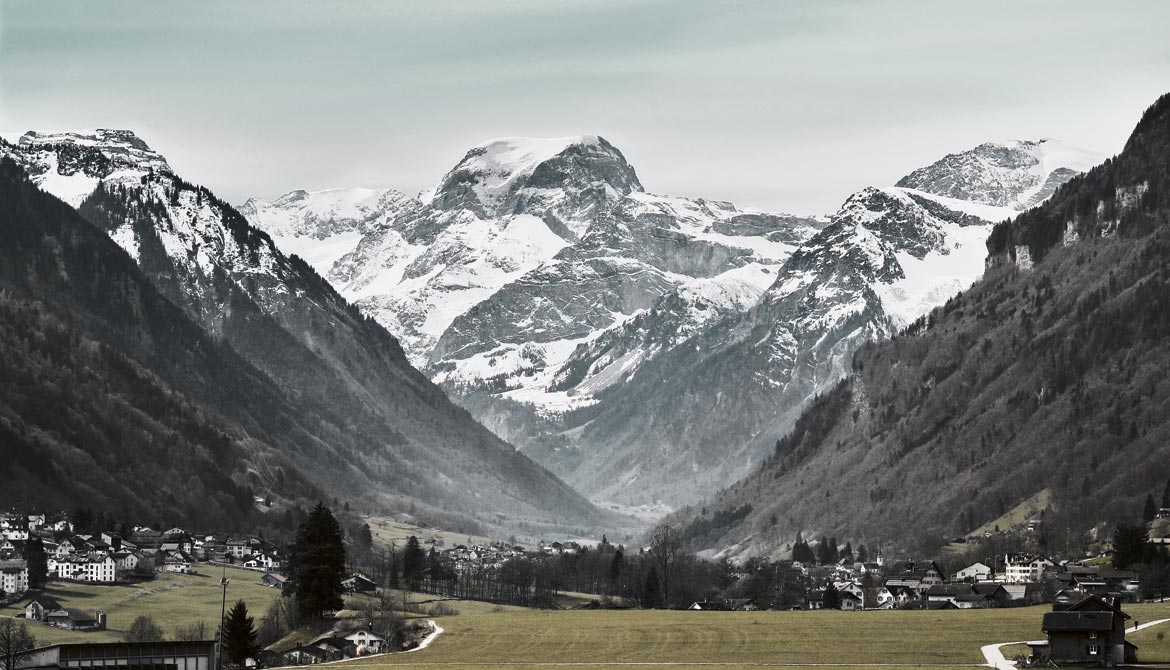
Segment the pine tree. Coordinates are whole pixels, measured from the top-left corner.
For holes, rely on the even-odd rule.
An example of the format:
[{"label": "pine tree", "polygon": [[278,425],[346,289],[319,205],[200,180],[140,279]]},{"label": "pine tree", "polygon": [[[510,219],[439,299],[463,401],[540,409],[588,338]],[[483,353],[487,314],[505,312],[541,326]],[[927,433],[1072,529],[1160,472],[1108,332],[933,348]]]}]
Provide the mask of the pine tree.
[{"label": "pine tree", "polygon": [[652,565],[647,573],[642,594],[642,606],[645,608],[655,608],[659,606],[660,598],[660,591],[659,576],[656,568]]},{"label": "pine tree", "polygon": [[1152,494],[1148,494],[1145,500],[1142,516],[1142,519],[1147,522],[1151,522],[1156,518],[1157,512],[1157,508]]},{"label": "pine tree", "polygon": [[614,553],[609,565],[608,576],[611,591],[612,591],[613,585],[621,575],[623,564],[624,555],[622,549],[618,548]]},{"label": "pine tree", "polygon": [[307,520],[297,528],[295,541],[290,550],[290,576],[298,609],[302,616],[318,618],[325,612],[339,610],[343,606],[341,581],[344,577],[345,563],[345,553],[342,529],[329,509],[319,503],[308,516]]},{"label": "pine tree", "polygon": [[43,589],[47,581],[48,572],[47,555],[44,549],[43,540],[38,536],[32,536],[25,545],[24,557],[27,563],[29,584],[30,589]]},{"label": "pine tree", "polygon": [[403,562],[402,574],[404,579],[408,585],[415,583],[421,576],[423,568],[424,553],[417,537],[412,535],[408,539],[407,543],[403,556]]},{"label": "pine tree", "polygon": [[822,606],[825,609],[840,609],[841,603],[840,592],[831,581],[826,587],[823,593]]},{"label": "pine tree", "polygon": [[239,666],[247,659],[255,654],[258,648],[257,641],[257,633],[255,629],[253,617],[249,616],[246,604],[243,600],[239,600],[230,609],[224,622],[223,640],[224,652],[228,661],[232,664]]},{"label": "pine tree", "polygon": [[864,563],[869,562],[868,550],[866,548],[864,544],[860,544],[857,550],[856,555],[856,562]]},{"label": "pine tree", "polygon": [[371,548],[373,544],[372,532],[368,523],[365,523],[358,532],[356,540],[357,545],[364,550],[367,550]]},{"label": "pine tree", "polygon": [[854,553],[850,542],[847,542],[844,548],[840,553],[839,560],[845,560],[850,563],[854,563]]}]

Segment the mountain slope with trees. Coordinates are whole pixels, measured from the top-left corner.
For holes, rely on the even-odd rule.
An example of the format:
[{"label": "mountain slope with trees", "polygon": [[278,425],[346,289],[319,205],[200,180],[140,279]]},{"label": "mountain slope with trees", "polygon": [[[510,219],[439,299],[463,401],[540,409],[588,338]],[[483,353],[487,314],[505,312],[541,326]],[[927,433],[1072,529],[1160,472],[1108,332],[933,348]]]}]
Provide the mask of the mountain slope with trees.
[{"label": "mountain slope with trees", "polygon": [[[241,215],[206,189],[187,183],[170,172],[169,165],[129,131],[98,131],[92,136],[26,134],[20,146],[4,145],[0,150],[16,159],[30,176],[60,189],[64,183],[79,212],[125,250],[160,292],[216,341],[224,344],[288,398],[251,403],[259,413],[266,405],[275,414],[294,405],[304,415],[320,418],[301,438],[281,444],[286,464],[331,496],[339,492],[377,507],[400,508],[413,504],[431,520],[467,529],[503,522],[539,527],[566,524],[578,529],[605,517],[577,493],[481,426],[464,410],[450,402],[443,391],[410,366],[396,340],[374,321],[363,316],[299,258],[282,255],[266,234],[250,226]],[[286,490],[271,467],[248,472],[255,488],[281,495]],[[72,275],[80,282],[88,281],[87,267]]]},{"label": "mountain slope with trees", "polygon": [[[988,242],[988,271],[983,279],[889,341],[864,345],[852,359],[852,375],[815,400],[754,473],[721,492],[707,505],[681,510],[674,519],[690,530],[691,545],[743,554],[785,554],[801,531],[863,540],[869,547],[884,542],[930,548],[974,529],[1047,487],[1054,503],[1044,520],[1044,541],[1049,547],[1077,546],[1090,534],[1104,536],[1116,522],[1138,518],[1147,494],[1160,494],[1170,472],[1170,384],[1164,372],[1170,364],[1170,157],[1170,96],[1163,96],[1146,112],[1120,154],[1061,187],[1047,203],[995,228]],[[719,514],[730,521],[714,528],[705,519]]]}]

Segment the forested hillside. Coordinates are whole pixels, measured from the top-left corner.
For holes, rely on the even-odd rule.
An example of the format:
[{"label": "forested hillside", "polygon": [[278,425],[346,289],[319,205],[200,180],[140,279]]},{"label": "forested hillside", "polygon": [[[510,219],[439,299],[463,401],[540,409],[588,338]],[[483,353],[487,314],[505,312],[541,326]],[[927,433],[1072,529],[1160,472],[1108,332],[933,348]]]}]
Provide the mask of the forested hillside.
[{"label": "forested hillside", "polygon": [[1170,361],[1170,96],[1164,96],[1146,112],[1120,155],[1063,186],[1049,202],[997,227],[989,242],[989,268],[984,279],[890,341],[867,344],[854,357],[852,375],[813,404],[789,434],[780,436],[765,465],[703,506],[685,509],[677,517],[694,547],[734,547],[739,553],[784,553],[800,531],[859,541],[927,547],[972,530],[1047,487],[1053,495],[1053,508],[1045,518],[1045,542],[1052,547],[1077,542],[1099,525],[1137,518],[1147,493],[1163,490],[1170,472],[1170,381],[1165,374]]},{"label": "forested hillside", "polygon": [[279,482],[289,500],[305,500],[321,494],[288,467],[287,453],[313,448],[334,418],[294,402],[226,345],[212,340],[154,288],[129,256],[67,205],[37,189],[13,161],[0,158],[0,225],[5,241],[0,247],[0,436],[6,467],[0,469],[0,488],[6,501],[101,509],[123,518],[207,524],[225,528],[246,526],[254,520],[251,482],[260,483],[261,477]]}]

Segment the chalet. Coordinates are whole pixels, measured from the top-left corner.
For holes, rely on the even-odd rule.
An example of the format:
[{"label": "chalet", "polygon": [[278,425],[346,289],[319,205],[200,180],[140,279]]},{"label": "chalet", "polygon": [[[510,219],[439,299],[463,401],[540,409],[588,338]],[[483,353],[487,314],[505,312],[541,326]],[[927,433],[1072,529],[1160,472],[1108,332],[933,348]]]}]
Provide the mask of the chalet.
[{"label": "chalet", "polygon": [[896,564],[883,585],[888,586],[900,586],[913,588],[920,597],[933,586],[946,582],[945,575],[936,562],[932,561],[925,565],[908,562],[900,565]]},{"label": "chalet", "polygon": [[71,630],[85,630],[98,628],[98,619],[82,610],[73,608],[63,608],[50,612],[46,616],[45,621],[48,625]]},{"label": "chalet", "polygon": [[880,609],[886,609],[903,608],[908,606],[913,602],[918,599],[918,594],[913,588],[894,584],[884,586],[878,590],[877,597],[877,607]]},{"label": "chalet", "polygon": [[1009,584],[1005,583],[1000,585],[1009,595],[1008,606],[1026,606],[1039,604],[1043,602],[1045,597],[1043,585],[1036,583],[1031,583]]},{"label": "chalet", "polygon": [[252,555],[253,549],[251,544],[247,538],[228,538],[226,545],[227,554],[237,559],[244,558]]},{"label": "chalet", "polygon": [[330,662],[352,657],[356,655],[356,648],[348,640],[338,637],[330,636],[316,640],[312,646],[324,653],[324,662]]},{"label": "chalet", "polygon": [[1053,611],[1059,611],[1065,610],[1087,598],[1089,594],[1075,589],[1063,589],[1054,594],[1052,601]]},{"label": "chalet", "polygon": [[727,602],[728,609],[732,611],[758,611],[759,607],[757,601],[752,598],[747,598],[745,599],[729,599]]},{"label": "chalet", "polygon": [[1110,603],[1098,597],[1091,596],[1064,610],[1044,613],[1042,628],[1048,637],[1047,644],[1033,646],[1033,654],[1045,656],[1056,665],[1088,665],[1109,666],[1136,662],[1137,647],[1125,640],[1125,621],[1130,617],[1121,611],[1119,602]]},{"label": "chalet", "polygon": [[303,646],[299,645],[293,649],[283,652],[282,657],[283,664],[290,665],[305,665],[322,663],[327,660],[327,654],[322,650],[314,646]]},{"label": "chalet", "polygon": [[17,539],[6,539],[0,539],[0,557],[5,558],[19,558],[24,555],[26,546],[26,541]]},{"label": "chalet", "polygon": [[840,609],[844,611],[858,611],[863,609],[863,599],[859,596],[849,591],[840,592]]},{"label": "chalet", "polygon": [[[972,596],[966,597],[967,601],[972,603],[971,608],[996,608],[1009,606],[1012,597],[1004,586],[995,582],[980,582],[972,585]],[[964,608],[962,602],[958,602],[960,608]]]},{"label": "chalet", "polygon": [[344,639],[354,646],[355,646],[357,655],[376,653],[381,653],[388,650],[388,641],[384,638],[374,634],[366,629],[360,629],[344,635]]},{"label": "chalet", "polygon": [[287,577],[278,573],[269,572],[262,576],[260,582],[264,586],[280,589],[282,592],[290,587]]},{"label": "chalet", "polygon": [[51,612],[61,609],[60,603],[54,599],[46,596],[37,596],[28,602],[25,608],[25,618],[32,621],[46,622],[46,617]]},{"label": "chalet", "polygon": [[266,552],[256,552],[242,564],[246,567],[258,569],[273,570],[281,568],[281,561],[270,553]]},{"label": "chalet", "polygon": [[190,556],[181,551],[173,551],[163,560],[163,569],[168,572],[183,574],[191,574],[194,572],[193,567],[193,562]]},{"label": "chalet", "polygon": [[990,581],[993,575],[991,568],[978,562],[955,573],[951,577],[951,582],[966,582],[971,583],[983,581]]},{"label": "chalet", "polygon": [[353,573],[351,576],[342,581],[342,587],[347,591],[359,593],[372,593],[376,591],[377,585],[373,580],[360,573]]},{"label": "chalet", "polygon": [[131,551],[123,551],[111,553],[111,558],[113,558],[116,564],[116,568],[123,573],[130,573],[136,571],[142,559],[141,555]]},{"label": "chalet", "polygon": [[271,650],[261,650],[255,654],[255,659],[260,667],[266,668],[277,667],[285,664],[282,654]]},{"label": "chalet", "polygon": [[55,552],[56,558],[65,558],[74,554],[84,553],[88,550],[88,546],[84,539],[79,536],[74,536],[59,543]]},{"label": "chalet", "polygon": [[973,593],[972,587],[967,584],[938,584],[930,587],[926,592],[927,607],[931,609],[936,609],[938,605],[945,603],[958,607],[957,600],[958,597]]}]

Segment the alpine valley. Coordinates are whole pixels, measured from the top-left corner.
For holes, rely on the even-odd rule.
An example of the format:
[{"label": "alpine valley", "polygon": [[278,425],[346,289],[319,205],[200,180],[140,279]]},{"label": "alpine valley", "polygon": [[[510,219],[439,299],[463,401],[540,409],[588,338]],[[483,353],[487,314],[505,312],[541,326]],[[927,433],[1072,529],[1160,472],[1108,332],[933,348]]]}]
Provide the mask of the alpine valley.
[{"label": "alpine valley", "polygon": [[985,243],[995,224],[1050,198],[1059,186],[1103,157],[1050,140],[989,143],[945,157],[886,186],[865,188],[849,196],[830,216],[802,216],[740,208],[728,202],[650,193],[619,148],[598,136],[553,139],[504,138],[473,147],[432,189],[410,198],[392,189],[297,190],[271,201],[249,199],[239,210],[257,228],[268,232],[278,247],[304,258],[344,296],[400,339],[409,360],[489,428],[595,501],[618,505],[678,505],[701,500],[749,473],[765,459],[810,401],[846,376],[854,352],[866,342],[890,337],[974,282],[984,272]]},{"label": "alpine valley", "polygon": [[[130,515],[165,508],[175,521],[245,525],[257,493],[274,497],[277,510],[344,493],[374,509],[415,509],[452,529],[555,529],[572,534],[614,519],[482,426],[411,365],[394,337],[348,302],[298,256],[288,256],[230,205],[175,175],[165,158],[128,130],[99,130],[75,133],[26,133],[17,144],[2,143],[5,243],[0,288],[6,314],[3,344],[7,382],[0,397],[0,426],[18,457],[0,476],[7,498],[53,488],[60,504],[98,504]],[[51,379],[32,389],[21,380]]]}]

